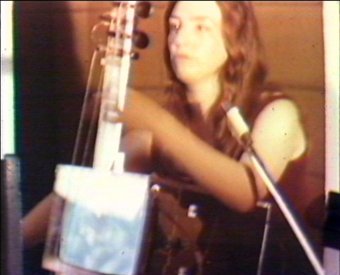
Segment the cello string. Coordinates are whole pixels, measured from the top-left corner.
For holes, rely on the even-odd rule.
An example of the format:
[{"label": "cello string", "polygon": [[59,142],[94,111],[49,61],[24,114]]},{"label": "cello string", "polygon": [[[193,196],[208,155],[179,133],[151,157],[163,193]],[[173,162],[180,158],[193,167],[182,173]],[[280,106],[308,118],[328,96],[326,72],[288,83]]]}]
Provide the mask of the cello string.
[{"label": "cello string", "polygon": [[[120,104],[119,108],[122,109],[124,108],[125,100],[127,92],[127,88],[131,61],[129,52],[131,52],[132,46],[132,41],[134,25],[134,20],[136,9],[132,9],[126,8],[125,13],[125,22],[123,32],[124,38],[121,44],[122,49],[122,53],[120,69],[121,70],[119,80],[119,85],[118,91],[119,101],[118,103]],[[127,2],[126,5],[131,5],[136,7],[136,1],[130,1],[134,3]]]},{"label": "cello string", "polygon": [[85,165],[86,161],[91,150],[90,148],[92,140],[91,138],[94,136],[95,131],[97,127],[96,127],[98,120],[100,106],[102,94],[102,90],[101,86],[103,77],[103,70],[101,70],[100,81],[99,79],[97,90],[97,94],[100,96],[95,96],[94,102],[94,106],[92,109],[92,113],[90,122],[89,129],[87,132],[87,135],[84,150],[82,161],[82,164]]},{"label": "cello string", "polygon": [[85,121],[86,117],[86,113],[90,95],[91,93],[91,85],[93,81],[94,75],[94,69],[95,61],[97,57],[98,53],[98,49],[96,49],[93,54],[91,60],[89,74],[86,87],[85,95],[81,112],[79,125],[77,131],[76,135],[76,139],[73,151],[71,164],[76,164],[77,157],[79,153],[81,137],[84,130]]}]

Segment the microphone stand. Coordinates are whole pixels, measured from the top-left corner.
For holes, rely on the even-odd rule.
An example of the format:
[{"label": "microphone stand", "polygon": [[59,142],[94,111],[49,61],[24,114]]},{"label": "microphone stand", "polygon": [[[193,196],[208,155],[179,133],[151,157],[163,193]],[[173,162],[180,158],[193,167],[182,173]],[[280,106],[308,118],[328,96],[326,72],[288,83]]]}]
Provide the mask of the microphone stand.
[{"label": "microphone stand", "polygon": [[288,208],[288,203],[284,197],[275,181],[271,175],[267,170],[263,162],[253,147],[247,124],[244,121],[237,107],[233,107],[227,112],[227,116],[231,124],[234,128],[234,133],[238,138],[239,143],[243,146],[251,161],[256,171],[261,178],[265,184],[267,188],[275,200],[296,236],[314,269],[318,275],[323,275],[324,271],[319,259],[316,254],[312,246],[310,241],[307,237],[303,232],[300,225],[298,223],[297,219],[292,210]]}]

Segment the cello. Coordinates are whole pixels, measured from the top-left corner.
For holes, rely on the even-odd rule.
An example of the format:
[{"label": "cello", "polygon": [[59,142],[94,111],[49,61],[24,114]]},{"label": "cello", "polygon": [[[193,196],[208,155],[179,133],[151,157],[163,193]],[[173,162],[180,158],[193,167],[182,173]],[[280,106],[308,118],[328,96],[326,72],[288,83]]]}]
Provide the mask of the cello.
[{"label": "cello", "polygon": [[[124,172],[124,153],[119,152],[120,141],[123,127],[121,123],[110,123],[105,120],[105,110],[108,105],[113,105],[123,110],[128,89],[130,60],[138,55],[133,52],[133,44],[140,48],[145,48],[148,43],[147,36],[136,29],[137,17],[147,18],[151,9],[150,3],[138,1],[115,1],[112,10],[101,17],[101,22],[94,26],[92,30],[93,37],[98,36],[98,32],[104,29],[105,41],[97,41],[97,46],[93,54],[87,86],[71,165],[57,165],[54,187],[54,199],[42,265],[46,269],[58,274],[136,274],[141,268],[143,253],[142,249],[147,227],[148,210],[151,204],[151,200],[149,196],[149,175]],[[96,93],[91,92],[97,63],[102,67]],[[93,163],[87,167],[89,155],[93,150],[93,156],[89,158]],[[89,109],[93,105],[93,112],[89,114]],[[86,128],[86,122],[91,126]]]}]

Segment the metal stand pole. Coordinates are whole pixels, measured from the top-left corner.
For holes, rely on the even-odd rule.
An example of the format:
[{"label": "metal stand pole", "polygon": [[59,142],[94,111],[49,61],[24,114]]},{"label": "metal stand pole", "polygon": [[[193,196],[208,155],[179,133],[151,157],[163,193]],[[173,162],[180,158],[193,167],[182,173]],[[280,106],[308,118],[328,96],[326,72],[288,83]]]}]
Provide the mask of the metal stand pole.
[{"label": "metal stand pole", "polygon": [[255,170],[261,178],[282,212],[296,236],[314,269],[318,275],[324,274],[324,270],[316,253],[306,235],[302,230],[298,222],[293,210],[289,208],[289,204],[284,197],[275,181],[271,175],[267,170],[264,164],[254,148],[253,148],[248,126],[241,115],[237,107],[234,107],[226,112],[229,121],[233,127],[234,134],[238,139],[239,142],[248,154]]},{"label": "metal stand pole", "polygon": [[22,210],[21,207],[21,198],[19,189],[20,179],[20,164],[18,158],[12,155],[6,155],[1,161],[1,219],[2,223],[1,238],[1,262],[4,263],[1,268],[4,274],[13,275],[18,275],[23,274],[23,260],[22,247],[23,249],[22,238],[21,225],[20,223]]},{"label": "metal stand pole", "polygon": [[302,230],[295,215],[294,216],[293,210],[289,208],[286,200],[281,193],[277,185],[270,175],[268,171],[266,171],[265,167],[262,162],[255,150],[251,147],[247,147],[247,151],[254,166],[258,174],[264,182],[266,186],[275,200],[287,221],[295,234],[314,269],[316,273],[320,275],[324,274],[324,270],[316,253],[306,235]]}]

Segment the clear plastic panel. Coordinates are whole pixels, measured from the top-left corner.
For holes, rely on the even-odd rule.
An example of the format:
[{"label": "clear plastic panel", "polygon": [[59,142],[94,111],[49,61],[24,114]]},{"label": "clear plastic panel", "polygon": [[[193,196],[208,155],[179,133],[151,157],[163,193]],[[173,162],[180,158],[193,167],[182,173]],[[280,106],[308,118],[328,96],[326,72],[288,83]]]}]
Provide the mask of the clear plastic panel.
[{"label": "clear plastic panel", "polygon": [[104,170],[67,165],[58,165],[56,180],[54,186],[55,196],[43,261],[43,267],[59,274],[120,274],[124,275],[133,274],[137,271],[141,255],[147,220],[148,213],[151,203],[149,195],[149,176],[143,174],[127,173],[114,173]]}]

